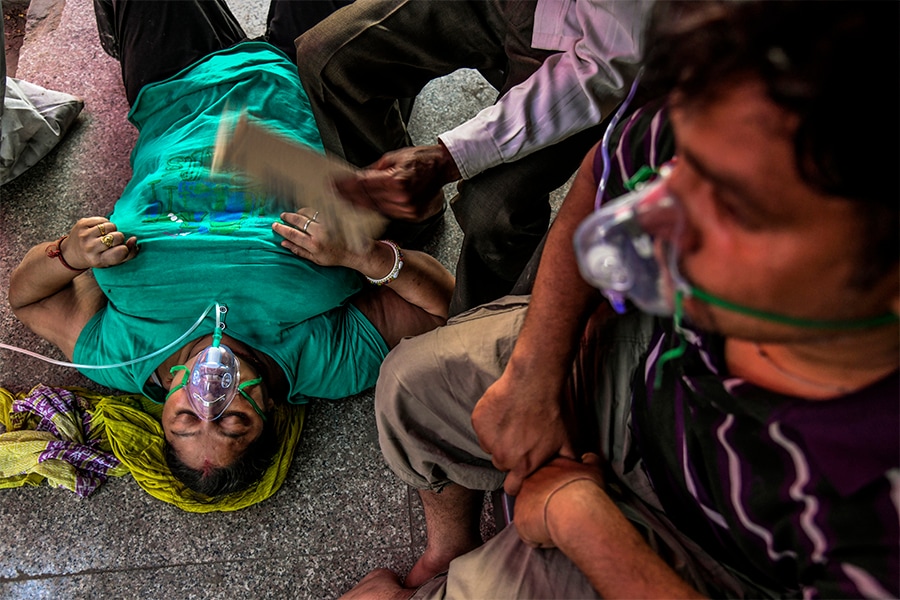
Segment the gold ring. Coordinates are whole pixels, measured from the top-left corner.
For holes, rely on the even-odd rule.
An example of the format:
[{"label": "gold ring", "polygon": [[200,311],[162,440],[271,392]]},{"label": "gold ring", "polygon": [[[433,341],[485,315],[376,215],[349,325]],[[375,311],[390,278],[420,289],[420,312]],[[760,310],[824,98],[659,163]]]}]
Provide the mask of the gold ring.
[{"label": "gold ring", "polygon": [[107,248],[111,248],[114,243],[114,238],[112,234],[106,234],[101,237],[100,240]]},{"label": "gold ring", "polygon": [[313,218],[312,216],[312,221],[317,222],[317,218],[319,214],[319,213],[318,209],[314,214]]},{"label": "gold ring", "polygon": [[105,235],[106,233],[104,226],[104,224],[100,223],[102,224],[98,224],[97,227],[99,231],[101,236]]},{"label": "gold ring", "polygon": [[301,230],[302,232],[307,233],[308,228],[311,223],[314,220],[308,218],[307,222],[304,225]]}]

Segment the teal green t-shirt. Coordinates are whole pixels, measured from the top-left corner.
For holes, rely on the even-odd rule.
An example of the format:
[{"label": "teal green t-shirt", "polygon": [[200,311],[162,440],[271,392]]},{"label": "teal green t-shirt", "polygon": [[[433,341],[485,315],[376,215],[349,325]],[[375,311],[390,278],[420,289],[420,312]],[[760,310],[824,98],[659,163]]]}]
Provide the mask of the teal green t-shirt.
[{"label": "teal green t-shirt", "polygon": [[[211,55],[166,81],[144,87],[128,117],[141,133],[131,156],[133,176],[109,217],[126,236],[136,235],[140,250],[136,258],[122,265],[92,271],[109,303],[88,322],[75,345],[74,362],[99,366],[123,362],[155,352],[185,334],[211,304],[226,305],[225,333],[272,357],[282,368],[290,385],[289,400],[298,404],[310,397],[341,398],[372,387],[388,349],[374,326],[347,300],[362,287],[362,277],[350,269],[319,266],[297,257],[280,246],[281,239],[270,228],[282,212],[277,203],[235,173],[210,174],[210,166],[217,129],[224,110],[245,112],[272,130],[322,152],[322,144],[295,66],[280,52],[263,42],[246,42]],[[147,361],[110,369],[80,369],[87,377],[108,387],[161,399],[159,389],[146,383],[157,366],[183,344],[213,332],[216,312],[212,310],[197,330],[176,347]]]}]

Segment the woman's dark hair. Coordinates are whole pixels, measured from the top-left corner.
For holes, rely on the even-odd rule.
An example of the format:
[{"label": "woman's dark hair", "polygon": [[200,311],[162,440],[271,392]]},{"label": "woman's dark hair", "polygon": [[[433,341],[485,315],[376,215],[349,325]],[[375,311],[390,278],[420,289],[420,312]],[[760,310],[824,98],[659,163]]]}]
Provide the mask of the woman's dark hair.
[{"label": "woman's dark hair", "polygon": [[257,439],[250,443],[242,455],[229,466],[216,468],[207,472],[189,467],[182,462],[168,442],[165,443],[165,458],[172,475],[193,491],[212,498],[245,490],[260,479],[270,465],[280,445],[275,429],[272,423],[274,415],[270,415],[264,423],[263,429]]},{"label": "woman's dark hair", "polygon": [[896,266],[900,249],[898,241],[898,207],[900,203],[900,179],[897,174],[900,155],[900,37],[897,33],[900,3],[855,0],[825,2],[738,0],[703,2],[679,1],[656,2],[647,30],[644,85],[659,91],[676,90],[683,102],[700,104],[716,97],[716,92],[748,76],[762,80],[772,101],[799,117],[799,123],[794,140],[796,166],[804,181],[823,193],[860,201],[875,247],[866,260],[877,262],[870,266],[881,273]]}]

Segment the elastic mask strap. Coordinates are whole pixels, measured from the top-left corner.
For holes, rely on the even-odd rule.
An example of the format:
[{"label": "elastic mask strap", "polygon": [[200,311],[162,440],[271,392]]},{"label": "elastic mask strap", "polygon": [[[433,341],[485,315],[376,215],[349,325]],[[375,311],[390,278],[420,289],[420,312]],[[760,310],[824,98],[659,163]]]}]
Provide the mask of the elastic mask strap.
[{"label": "elastic mask strap", "polygon": [[674,305],[674,315],[673,315],[675,335],[678,341],[678,345],[674,348],[671,348],[659,356],[656,366],[654,384],[654,390],[658,390],[661,388],[665,364],[672,360],[681,357],[687,349],[688,345],[682,331],[683,303],[683,291],[679,289],[675,292]]},{"label": "elastic mask strap", "polygon": [[710,294],[691,285],[690,292],[691,296],[709,304],[734,312],[754,317],[763,320],[802,328],[840,330],[850,330],[871,328],[894,323],[900,320],[900,316],[890,313],[876,317],[851,320],[821,320],[797,318],[755,309],[733,303]]},{"label": "elastic mask strap", "polygon": [[244,391],[246,387],[260,383],[263,379],[260,377],[255,379],[242,382],[238,387],[238,391],[251,405],[264,422],[268,421],[265,414],[264,414],[250,395]]},{"label": "elastic mask strap", "polygon": [[[170,390],[166,395],[165,400],[168,400],[170,396],[184,387],[185,387],[188,381],[188,376],[186,375],[182,380],[182,382],[175,387]],[[188,371],[187,367],[183,365],[177,365],[170,368],[170,374],[174,375],[180,371]]]}]

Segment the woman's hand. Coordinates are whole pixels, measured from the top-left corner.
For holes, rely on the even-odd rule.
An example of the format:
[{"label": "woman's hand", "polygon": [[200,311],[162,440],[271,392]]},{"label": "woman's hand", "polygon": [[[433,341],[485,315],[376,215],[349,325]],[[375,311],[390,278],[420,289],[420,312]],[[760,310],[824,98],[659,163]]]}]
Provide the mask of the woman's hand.
[{"label": "woman's hand", "polygon": [[553,509],[556,519],[565,519],[569,513],[574,516],[579,512],[583,512],[582,502],[603,489],[603,477],[600,469],[601,459],[597,454],[589,453],[583,456],[581,462],[566,458],[557,458],[535,472],[524,480],[519,494],[516,498],[514,523],[522,540],[533,547],[554,547],[558,545],[548,524],[548,513]]},{"label": "woman's hand", "polygon": [[374,240],[369,243],[364,251],[359,253],[351,251],[346,245],[329,233],[328,224],[320,221],[317,212],[308,208],[302,208],[294,213],[284,212],[281,216],[284,223],[275,222],[272,226],[273,231],[284,238],[281,245],[296,255],[321,266],[342,266],[360,270],[367,255],[371,253]]},{"label": "woman's hand", "polygon": [[117,229],[116,225],[103,217],[86,217],[77,221],[66,238],[60,245],[59,250],[67,264],[76,269],[99,268],[109,267],[121,264],[135,257],[138,251],[137,240],[134,236],[128,237]]}]

